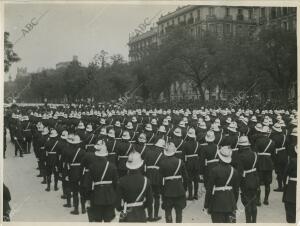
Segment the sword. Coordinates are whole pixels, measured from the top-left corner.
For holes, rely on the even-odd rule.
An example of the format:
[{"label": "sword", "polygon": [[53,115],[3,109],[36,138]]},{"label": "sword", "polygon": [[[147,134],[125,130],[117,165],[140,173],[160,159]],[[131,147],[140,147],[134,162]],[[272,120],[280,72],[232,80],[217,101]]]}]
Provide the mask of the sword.
[{"label": "sword", "polygon": [[22,147],[21,147],[17,139],[14,140],[17,142],[17,143],[19,147],[22,151],[23,153],[24,151]]}]

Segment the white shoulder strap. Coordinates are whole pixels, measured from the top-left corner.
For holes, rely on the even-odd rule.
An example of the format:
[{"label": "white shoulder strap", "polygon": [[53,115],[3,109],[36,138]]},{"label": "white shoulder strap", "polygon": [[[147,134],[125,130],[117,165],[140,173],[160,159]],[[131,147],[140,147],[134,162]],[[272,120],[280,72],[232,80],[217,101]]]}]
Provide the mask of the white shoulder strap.
[{"label": "white shoulder strap", "polygon": [[257,154],[254,152],[255,157],[254,162],[252,168],[253,170],[255,167],[255,165],[257,161]]},{"label": "white shoulder strap", "polygon": [[232,178],[233,174],[234,171],[232,165],[231,168],[230,174],[226,183],[225,186],[227,186],[230,182]]},{"label": "white shoulder strap", "polygon": [[57,140],[50,151],[51,153],[53,151],[56,146],[58,142],[58,140]]},{"label": "white shoulder strap", "polygon": [[286,139],[286,135],[283,135],[283,139],[282,148],[284,147]]},{"label": "white shoulder strap", "polygon": [[116,140],[114,140],[114,142],[111,152],[114,152],[115,147],[116,143]]},{"label": "white shoulder strap", "polygon": [[129,155],[128,154],[132,146],[132,143],[130,143],[129,148],[127,150],[125,155]]},{"label": "white shoulder strap", "polygon": [[109,162],[110,161],[107,161],[105,167],[105,168],[101,177],[101,180],[99,181],[103,181],[104,178],[106,174],[108,168]]},{"label": "white shoulder strap", "polygon": [[147,179],[148,178],[144,177],[144,182],[142,190],[136,199],[136,202],[138,202],[145,191],[147,183]]},{"label": "white shoulder strap", "polygon": [[160,153],[154,164],[155,167],[161,157],[162,155],[162,153]]},{"label": "white shoulder strap", "polygon": [[78,148],[76,153],[72,161],[72,163],[74,163],[78,154],[80,150],[80,148]]},{"label": "white shoulder strap", "polygon": [[264,153],[265,153],[271,144],[272,142],[272,141],[271,139],[263,152]]},{"label": "white shoulder strap", "polygon": [[173,176],[177,176],[176,175],[178,172],[180,168],[181,164],[181,159],[179,159],[178,165],[176,171],[175,171]]},{"label": "white shoulder strap", "polygon": [[194,154],[196,154],[198,149],[199,144],[196,140],[196,146],[194,152]]}]

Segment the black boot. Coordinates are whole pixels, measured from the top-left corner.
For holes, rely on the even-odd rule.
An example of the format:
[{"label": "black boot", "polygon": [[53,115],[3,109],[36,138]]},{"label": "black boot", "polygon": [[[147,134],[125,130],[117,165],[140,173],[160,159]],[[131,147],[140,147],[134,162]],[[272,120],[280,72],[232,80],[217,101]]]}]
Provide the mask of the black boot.
[{"label": "black boot", "polygon": [[283,185],[282,187],[282,181],[280,176],[277,176],[277,178],[278,188],[277,188],[272,191],[279,192],[283,192],[283,187],[282,189]]},{"label": "black boot", "polygon": [[149,222],[153,222],[154,218],[153,217],[153,205],[152,205],[148,207],[147,210],[148,216],[147,221]]},{"label": "black boot", "polygon": [[58,191],[58,188],[57,183],[59,182],[55,181],[54,188],[55,191]]},{"label": "black boot", "polygon": [[156,197],[154,200],[154,216],[153,221],[155,222],[160,220],[161,218],[161,216],[158,216],[160,204],[160,197]]},{"label": "black boot", "polygon": [[264,202],[262,202],[266,205],[269,205],[268,198],[269,198],[270,190],[270,185],[265,185],[265,195]]},{"label": "black boot", "polygon": [[46,178],[47,177],[43,176],[43,181],[40,183],[45,184],[48,182],[46,182]]},{"label": "black boot", "polygon": [[47,191],[49,192],[50,190],[50,184],[48,184],[46,189],[44,190]]},{"label": "black boot", "polygon": [[67,203],[63,205],[64,207],[71,208],[71,197],[69,196],[70,197],[66,197],[67,201]]},{"label": "black boot", "polygon": [[199,185],[197,181],[194,181],[194,194],[193,198],[194,200],[198,200],[198,191]]},{"label": "black boot", "polygon": [[81,206],[82,214],[85,214],[86,213],[86,209],[85,205],[86,201],[84,198],[81,198]]},{"label": "black boot", "polygon": [[261,206],[261,201],[260,194],[261,196],[261,191],[262,190],[258,189],[257,194],[256,204],[257,206]]},{"label": "black boot", "polygon": [[70,212],[71,214],[75,215],[79,215],[79,213],[78,208],[75,208],[74,210]]}]

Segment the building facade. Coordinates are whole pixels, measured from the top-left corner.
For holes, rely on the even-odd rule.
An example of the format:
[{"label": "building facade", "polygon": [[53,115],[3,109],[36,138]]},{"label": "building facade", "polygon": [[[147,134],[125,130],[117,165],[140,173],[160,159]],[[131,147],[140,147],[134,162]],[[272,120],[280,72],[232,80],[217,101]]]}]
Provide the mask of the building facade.
[{"label": "building facade", "polygon": [[[228,36],[247,35],[252,35],[262,26],[278,25],[287,30],[296,30],[296,8],[286,7],[250,7],[197,5],[187,5],[189,6],[178,7],[175,11],[160,17],[157,22],[157,27],[143,34],[137,35],[129,39],[129,59],[132,63],[138,61],[149,52],[149,47],[159,47],[163,38],[171,28],[179,24],[186,26],[189,30],[190,33],[196,36],[201,36],[204,32],[209,31],[215,33],[220,37]],[[195,89],[192,81],[187,80],[182,82],[178,81],[171,85],[170,90],[170,100],[189,99],[196,99],[200,97],[199,91]],[[208,92],[205,88],[205,99],[213,98],[215,100],[227,98],[222,93],[218,93],[219,91],[217,86],[215,90]],[[164,98],[163,93],[160,98]]]}]

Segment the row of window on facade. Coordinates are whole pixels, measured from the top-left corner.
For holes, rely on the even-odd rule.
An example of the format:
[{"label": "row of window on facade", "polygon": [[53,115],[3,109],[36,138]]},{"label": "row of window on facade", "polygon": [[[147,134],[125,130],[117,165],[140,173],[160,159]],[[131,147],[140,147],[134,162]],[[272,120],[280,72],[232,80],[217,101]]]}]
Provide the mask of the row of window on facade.
[{"label": "row of window on facade", "polygon": [[[171,26],[182,23],[194,23],[194,18],[193,11],[189,13],[185,14],[172,19],[164,23],[159,27],[164,28]],[[294,14],[296,12],[296,8],[294,6],[293,8],[289,7],[271,7],[270,19],[272,19],[290,14]],[[242,9],[240,7],[237,11],[237,15],[236,19],[239,20],[244,20],[245,18],[245,13],[244,13],[246,9]],[[251,20],[255,19],[254,7],[249,9],[247,9],[248,19]],[[213,17],[215,16],[215,7],[209,7],[208,14],[208,16]],[[261,18],[265,18],[267,16],[266,13],[266,8],[260,8],[260,12],[259,13]],[[225,11],[225,17],[230,17],[231,15],[231,8],[226,6]],[[201,14],[201,10],[200,7],[197,11],[196,21],[200,21],[199,20]]]}]

